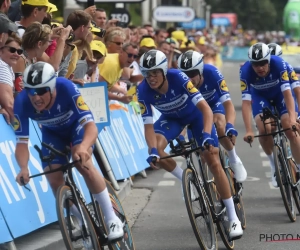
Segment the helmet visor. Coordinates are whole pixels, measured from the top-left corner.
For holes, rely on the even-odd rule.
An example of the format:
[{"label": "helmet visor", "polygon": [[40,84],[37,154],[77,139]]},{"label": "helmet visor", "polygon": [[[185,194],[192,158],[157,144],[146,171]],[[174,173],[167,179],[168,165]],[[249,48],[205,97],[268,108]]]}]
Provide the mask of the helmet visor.
[{"label": "helmet visor", "polygon": [[41,96],[48,92],[50,92],[50,88],[49,87],[46,87],[42,88],[25,88],[27,93],[32,96],[36,95]]},{"label": "helmet visor", "polygon": [[257,67],[262,67],[266,65],[267,63],[268,65],[268,60],[264,60],[260,61],[256,61],[258,62],[253,61],[251,62],[252,66]]},{"label": "helmet visor", "polygon": [[198,75],[200,75],[199,71],[196,69],[195,70],[185,71],[184,72],[189,78],[193,78],[197,76]]}]

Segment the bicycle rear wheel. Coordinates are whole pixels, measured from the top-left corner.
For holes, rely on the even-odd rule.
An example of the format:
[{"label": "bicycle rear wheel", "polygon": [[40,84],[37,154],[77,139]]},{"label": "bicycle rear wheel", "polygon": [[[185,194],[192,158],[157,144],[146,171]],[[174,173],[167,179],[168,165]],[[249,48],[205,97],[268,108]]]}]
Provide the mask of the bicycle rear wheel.
[{"label": "bicycle rear wheel", "polygon": [[295,222],[296,220],[295,202],[293,197],[292,190],[291,186],[288,179],[287,171],[284,159],[284,155],[283,155],[281,150],[280,149],[276,144],[273,149],[274,160],[275,166],[275,173],[277,182],[280,189],[281,194],[286,211],[291,222]]},{"label": "bicycle rear wheel", "polygon": [[[217,249],[217,245],[216,234],[212,217],[208,202],[200,190],[201,187],[199,187],[196,181],[195,173],[190,169],[186,168],[183,173],[182,183],[184,198],[187,210],[192,227],[196,238],[201,249],[206,250],[212,250]],[[194,196],[192,201],[191,192],[193,192]],[[203,227],[200,227],[202,223]]]},{"label": "bicycle rear wheel", "polygon": [[133,237],[123,208],[121,203],[114,189],[111,185],[107,180],[106,181],[105,179],[108,192],[114,209],[116,214],[120,219],[123,223],[124,227],[123,228],[124,232],[124,236],[123,239],[113,243],[110,243],[108,246],[110,250],[118,250],[123,249],[130,250],[134,250],[135,248]]},{"label": "bicycle rear wheel", "polygon": [[[79,199],[79,204],[75,201],[71,190],[69,186],[63,185],[58,188],[56,195],[56,208],[59,224],[63,239],[67,250],[71,250],[78,249],[78,243],[80,247],[82,245],[81,249],[96,250],[101,249],[98,241],[98,237],[95,231],[93,224],[89,215],[83,203]],[[88,228],[82,227],[73,228],[72,221],[70,214],[69,205],[72,202],[78,209],[80,212],[79,205],[81,209],[83,216]]]},{"label": "bicycle rear wheel", "polygon": [[235,207],[236,212],[239,219],[241,223],[242,228],[245,229],[246,227],[246,219],[243,201],[242,194],[242,192],[238,193],[241,188],[242,188],[242,184],[241,183],[237,183],[235,177],[234,179],[234,174],[231,168],[230,169],[229,160],[228,154],[225,150],[224,155],[224,170],[228,179]]},{"label": "bicycle rear wheel", "polygon": [[[288,161],[288,165],[291,178],[292,183],[293,185],[296,184],[296,172],[297,166],[294,160],[293,159],[289,159]],[[297,187],[292,187],[292,191],[294,200],[299,213],[300,213],[300,196],[299,198],[300,192],[300,185],[295,186]]]}]

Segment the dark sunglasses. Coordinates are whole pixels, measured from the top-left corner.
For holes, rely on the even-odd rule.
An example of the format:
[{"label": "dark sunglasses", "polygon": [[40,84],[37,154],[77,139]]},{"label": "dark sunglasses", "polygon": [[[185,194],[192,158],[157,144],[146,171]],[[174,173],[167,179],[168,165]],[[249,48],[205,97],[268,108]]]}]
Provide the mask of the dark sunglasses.
[{"label": "dark sunglasses", "polygon": [[198,74],[201,78],[201,75],[200,75],[198,70],[192,70],[190,71],[184,71],[184,72],[189,78],[193,78],[197,76]]},{"label": "dark sunglasses", "polygon": [[28,94],[30,94],[32,96],[36,95],[41,96],[48,92],[50,92],[50,88],[49,87],[45,87],[43,88],[25,88]]},{"label": "dark sunglasses", "polygon": [[264,61],[255,62],[251,62],[251,64],[255,67],[261,67],[266,65],[267,63],[268,65],[268,60],[262,60]]},{"label": "dark sunglasses", "polygon": [[132,58],[133,57],[135,59],[139,58],[137,57],[139,56],[134,54],[128,53],[124,50],[124,51],[128,56],[128,58]]},{"label": "dark sunglasses", "polygon": [[8,48],[8,49],[10,53],[15,53],[16,51],[18,55],[19,55],[23,54],[23,50],[21,49],[17,49],[13,47],[8,46],[4,46],[0,49],[4,48]]}]

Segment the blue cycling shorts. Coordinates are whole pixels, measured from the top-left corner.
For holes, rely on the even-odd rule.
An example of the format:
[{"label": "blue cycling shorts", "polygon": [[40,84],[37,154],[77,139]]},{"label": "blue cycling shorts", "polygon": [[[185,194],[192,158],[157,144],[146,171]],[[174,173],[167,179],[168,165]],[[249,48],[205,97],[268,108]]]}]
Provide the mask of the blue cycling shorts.
[{"label": "blue cycling shorts", "polygon": [[[281,92],[281,94],[271,100],[264,97],[260,96],[256,94],[252,94],[252,107],[253,117],[256,117],[257,115],[262,113],[263,108],[268,107],[269,107],[271,111],[273,109],[273,105],[272,107],[271,103],[273,101],[280,116],[281,116],[284,114],[288,113],[284,100],[283,94]],[[295,101],[295,112],[297,112],[297,108],[296,103]],[[294,100],[295,98],[293,94]]]},{"label": "blue cycling shorts", "polygon": [[[55,131],[50,129],[43,126],[42,127],[41,132],[42,130],[42,141],[60,151],[64,151],[64,150],[68,145],[70,147],[81,143],[83,139],[84,132],[84,128],[78,123],[80,122],[76,122],[72,127],[72,124],[68,130],[69,131]],[[62,165],[67,163],[67,161],[66,157],[58,156],[56,156],[54,160],[50,163],[53,164],[60,164]],[[42,152],[44,156],[49,155],[50,153],[48,149],[42,146]],[[42,165],[43,169],[49,165],[47,162],[42,162]],[[71,157],[69,154],[69,158]]]},{"label": "blue cycling shorts", "polygon": [[[195,111],[192,116],[184,118],[175,119],[169,118],[164,115],[161,115],[158,120],[154,123],[154,127],[155,133],[161,134],[165,137],[168,142],[175,139],[182,131],[187,125],[191,125],[191,128],[195,139],[198,145],[201,145],[201,141],[203,128],[203,120],[202,113],[197,109],[195,109]],[[211,131],[211,137],[214,141],[214,147],[218,147],[218,139],[216,130],[214,124]]]}]

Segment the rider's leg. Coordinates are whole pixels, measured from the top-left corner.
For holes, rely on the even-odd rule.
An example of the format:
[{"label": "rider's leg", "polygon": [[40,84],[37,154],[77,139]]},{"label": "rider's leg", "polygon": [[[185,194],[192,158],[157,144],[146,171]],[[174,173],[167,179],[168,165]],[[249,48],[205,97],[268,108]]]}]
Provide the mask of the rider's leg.
[{"label": "rider's leg", "polygon": [[[285,133],[287,137],[290,142],[291,152],[292,150],[292,155],[297,165],[297,172],[299,172],[300,166],[300,153],[299,155],[300,149],[300,136],[295,134],[296,133],[291,130],[286,130]],[[290,116],[286,113],[281,116],[281,121],[283,129],[292,127],[291,126],[289,117]]]}]

